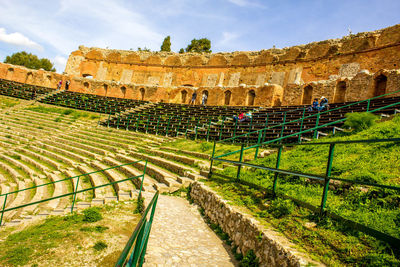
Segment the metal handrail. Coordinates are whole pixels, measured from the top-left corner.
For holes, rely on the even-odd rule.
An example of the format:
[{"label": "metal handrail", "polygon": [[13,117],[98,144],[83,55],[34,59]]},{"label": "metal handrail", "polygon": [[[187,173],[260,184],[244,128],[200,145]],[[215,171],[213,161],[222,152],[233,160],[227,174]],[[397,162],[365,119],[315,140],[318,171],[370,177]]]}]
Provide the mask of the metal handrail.
[{"label": "metal handrail", "polygon": [[[115,265],[116,267],[127,266],[142,266],[144,260],[144,256],[146,252],[147,244],[153,220],[159,194],[158,190],[154,195],[152,199],[147,207],[135,229],[124,248],[122,252]],[[147,222],[147,216],[150,210],[151,208],[151,212],[149,220]],[[135,244],[133,251],[132,247],[135,242]],[[129,257],[130,250],[132,250],[131,254]]]},{"label": "metal handrail", "polygon": [[[272,192],[275,197],[278,178],[278,174],[292,175],[317,180],[323,182],[323,190],[319,212],[320,216],[324,216],[327,214],[326,205],[330,180],[334,180],[354,184],[370,186],[387,189],[395,190],[400,192],[400,187],[398,186],[388,185],[341,178],[331,176],[332,165],[334,156],[334,149],[336,145],[341,144],[368,143],[391,142],[400,143],[400,138],[389,138],[387,139],[352,140],[343,141],[323,142],[315,142],[296,144],[290,144],[286,145],[280,144],[274,146],[280,147],[279,148],[276,161],[276,168],[268,167],[250,163],[242,162],[243,158],[244,144],[241,145],[240,156],[238,161],[232,160],[222,159],[219,157],[212,157],[209,172],[209,177],[211,178],[213,174],[212,167],[212,163],[214,160],[233,164],[237,166],[237,172],[236,179],[239,180],[241,168],[243,166],[270,171],[275,174],[273,179]],[[279,168],[281,158],[281,154],[284,146],[296,146],[299,145],[305,146],[312,145],[329,145],[329,151],[326,170],[326,175],[319,175],[282,169]],[[378,238],[390,243],[396,246],[400,246],[400,239],[376,230],[365,225],[360,224],[364,230]],[[341,216],[331,212],[330,211],[329,216]],[[228,177],[217,173],[216,175],[235,179],[232,177]],[[304,202],[297,199],[291,198],[299,203]],[[351,220],[346,219],[355,225],[358,224]],[[216,141],[214,142],[214,150],[215,148]],[[306,209],[311,205],[307,204]],[[250,182],[247,183],[255,185]]]}]

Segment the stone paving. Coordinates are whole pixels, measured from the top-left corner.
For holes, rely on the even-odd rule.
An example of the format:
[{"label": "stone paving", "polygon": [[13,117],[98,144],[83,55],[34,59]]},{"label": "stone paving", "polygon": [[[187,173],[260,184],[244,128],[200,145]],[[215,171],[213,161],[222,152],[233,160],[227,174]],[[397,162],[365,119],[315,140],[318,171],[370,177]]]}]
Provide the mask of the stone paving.
[{"label": "stone paving", "polygon": [[[229,266],[237,266],[235,259],[228,253],[229,247],[225,248],[223,243],[213,231],[209,228],[200,215],[196,206],[191,205],[183,198],[160,195],[158,201],[147,249],[144,266]],[[146,202],[151,199],[150,195],[146,196]]]}]

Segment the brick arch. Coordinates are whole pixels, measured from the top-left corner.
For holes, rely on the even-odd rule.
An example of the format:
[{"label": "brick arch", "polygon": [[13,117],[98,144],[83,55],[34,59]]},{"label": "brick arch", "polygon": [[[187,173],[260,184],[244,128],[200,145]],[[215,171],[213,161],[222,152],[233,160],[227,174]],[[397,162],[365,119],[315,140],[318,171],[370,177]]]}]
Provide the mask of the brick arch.
[{"label": "brick arch", "polygon": [[270,63],[274,61],[274,56],[269,52],[271,51],[263,51],[260,55],[255,58],[254,63],[257,64],[266,64]]},{"label": "brick arch", "polygon": [[113,52],[109,54],[108,53],[106,60],[108,61],[117,62],[121,62],[121,54],[117,52]]},{"label": "brick arch", "polygon": [[180,56],[174,55],[176,56],[170,56],[165,59],[164,64],[164,65],[173,66],[181,66],[182,64],[182,62]]},{"label": "brick arch", "polygon": [[121,61],[124,63],[140,63],[141,61],[140,56],[138,54],[134,53],[130,53],[130,54],[125,56],[121,58]]},{"label": "brick arch", "polygon": [[228,61],[227,60],[223,55],[215,55],[211,57],[207,63],[207,65],[214,66],[227,66]]},{"label": "brick arch", "polygon": [[84,56],[89,59],[104,60],[104,57],[102,53],[100,53],[102,52],[97,50],[93,50],[89,52]]},{"label": "brick arch", "polygon": [[204,65],[204,61],[203,61],[202,57],[198,56],[192,56],[188,58],[185,63],[186,66],[199,66]]},{"label": "brick arch", "polygon": [[148,57],[144,62],[146,64],[162,65],[161,64],[162,62],[160,57],[155,55],[152,55]]},{"label": "brick arch", "polygon": [[231,60],[231,65],[236,65],[243,66],[250,65],[251,61],[247,54],[242,53],[233,57],[232,62]]}]

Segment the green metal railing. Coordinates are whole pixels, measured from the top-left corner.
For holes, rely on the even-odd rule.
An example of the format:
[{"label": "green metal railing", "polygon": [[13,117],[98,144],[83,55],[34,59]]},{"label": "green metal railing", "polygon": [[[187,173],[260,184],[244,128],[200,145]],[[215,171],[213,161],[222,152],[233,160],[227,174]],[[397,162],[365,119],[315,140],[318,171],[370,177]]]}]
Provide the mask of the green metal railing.
[{"label": "green metal railing", "polygon": [[[360,181],[341,178],[331,176],[332,166],[334,155],[335,145],[345,145],[359,143],[369,144],[374,143],[389,142],[400,143],[400,138],[390,138],[388,139],[354,140],[330,142],[317,142],[290,144],[276,144],[274,146],[279,148],[276,161],[275,168],[243,162],[244,145],[242,144],[238,161],[232,160],[222,159],[219,157],[212,157],[209,172],[209,179],[214,175],[233,179],[240,182],[240,171],[242,166],[265,170],[274,173],[274,177],[272,185],[272,194],[276,197],[276,192],[279,174],[295,176],[320,181],[323,185],[323,191],[319,208],[316,208],[307,203],[305,204],[300,200],[289,197],[296,202],[301,205],[318,212],[322,216],[327,215],[334,218],[338,218],[342,220],[347,220],[349,224],[357,229],[365,232],[400,248],[400,239],[397,238],[347,219],[342,218],[340,215],[331,213],[326,211],[326,205],[328,197],[329,185],[331,181],[335,181],[366,186],[370,186],[378,188],[395,190],[400,192],[400,187]],[[281,160],[282,149],[285,147],[300,146],[312,146],[329,145],[329,150],[326,168],[325,175],[312,174],[287,170],[279,168]],[[227,176],[212,172],[212,164],[213,160],[233,164],[237,166],[237,173],[236,178]],[[283,197],[287,197],[289,196],[281,195]],[[251,185],[258,186],[256,184]]]},{"label": "green metal railing", "polygon": [[[230,138],[214,142],[221,143],[232,140],[236,138],[245,137],[252,134],[260,134],[264,136],[266,131],[273,128],[278,127],[282,127],[280,137],[267,141],[261,142],[259,137],[256,144],[248,146],[243,150],[256,149],[254,158],[256,159],[258,153],[259,147],[278,142],[282,143],[282,139],[283,140],[297,136],[299,141],[304,133],[314,132],[313,137],[315,138],[318,130],[326,127],[334,125],[339,123],[343,123],[347,118],[343,118],[338,120],[323,124],[319,124],[320,114],[333,111],[334,109],[327,111],[308,116],[303,118],[269,127]],[[303,126],[303,120],[307,118],[317,116],[315,127],[304,130],[291,134],[283,136],[283,132],[284,126],[290,123],[301,121],[301,129]],[[382,107],[366,111],[371,113],[376,112],[392,107],[400,105],[400,102],[394,102],[396,103],[389,104]],[[241,150],[237,150],[225,153],[221,155],[215,156],[215,145],[214,147],[211,158],[220,158],[235,154],[240,152]],[[372,99],[363,100],[368,102]],[[345,107],[338,107],[338,109]],[[400,91],[395,91],[400,93]],[[356,103],[363,102],[360,101]]]},{"label": "green metal railing", "polygon": [[[73,212],[76,201],[76,195],[80,193],[93,190],[99,188],[109,186],[114,186],[119,183],[129,181],[136,179],[142,178],[139,191],[139,197],[142,190],[144,178],[147,166],[147,160],[140,160],[128,163],[112,167],[75,176],[34,186],[2,194],[0,194],[0,198],[4,197],[1,213],[0,222],[1,227],[4,214],[6,212],[19,209],[25,207],[38,204],[60,198],[69,196],[73,197],[71,209],[71,212]],[[70,181],[74,185],[74,179],[76,179],[75,185],[73,188],[73,192],[68,193],[32,202],[19,205],[14,207],[6,208],[7,200],[9,197],[11,195],[30,190],[35,190],[40,187],[57,184],[55,183]],[[116,181],[110,182],[106,184],[99,185],[88,188],[77,190],[79,183],[81,177],[89,176],[89,175],[130,165],[145,161],[143,172],[141,175],[135,176],[120,180]]]},{"label": "green metal railing", "polygon": [[[157,190],[142,216],[134,231],[121,254],[115,265],[117,267],[128,266],[126,267],[135,266],[142,266],[143,262],[151,229],[155,211],[159,194]],[[149,217],[149,219],[146,218]]]}]

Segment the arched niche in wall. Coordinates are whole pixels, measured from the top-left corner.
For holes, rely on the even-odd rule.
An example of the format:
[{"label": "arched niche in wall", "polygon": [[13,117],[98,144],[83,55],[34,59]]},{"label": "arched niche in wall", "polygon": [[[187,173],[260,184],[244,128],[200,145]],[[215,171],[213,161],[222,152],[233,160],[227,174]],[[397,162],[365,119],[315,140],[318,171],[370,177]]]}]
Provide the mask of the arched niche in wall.
[{"label": "arched niche in wall", "polygon": [[85,89],[89,89],[90,85],[88,82],[84,82],[83,84],[85,88]]},{"label": "arched niche in wall", "polygon": [[387,78],[385,75],[381,74],[375,78],[374,81],[374,92],[373,97],[382,95],[386,93],[387,79]]},{"label": "arched niche in wall", "polygon": [[145,89],[144,88],[140,88],[139,92],[140,90],[140,100],[142,100],[143,102],[145,94]]},{"label": "arched niche in wall", "polygon": [[224,105],[230,105],[231,97],[231,91],[228,90],[224,92]]},{"label": "arched niche in wall", "polygon": [[247,97],[247,106],[253,106],[254,104],[256,95],[254,90],[250,90],[249,92],[248,90]]},{"label": "arched niche in wall", "polygon": [[346,88],[347,90],[346,82],[344,81],[339,81],[336,86],[334,101],[336,103],[338,103],[345,102]]},{"label": "arched niche in wall", "polygon": [[8,68],[7,72],[6,79],[11,80],[12,80],[12,79],[14,72],[14,68]]},{"label": "arched niche in wall", "polygon": [[93,79],[93,75],[91,74],[90,74],[84,73],[86,74],[82,74],[82,77],[86,78]]},{"label": "arched niche in wall", "polygon": [[33,76],[32,72],[28,72],[26,76],[25,84],[26,83],[32,83]]},{"label": "arched niche in wall", "polygon": [[187,91],[186,90],[182,90],[181,93],[181,103],[185,104],[186,103],[187,95]]},{"label": "arched niche in wall", "polygon": [[126,95],[126,87],[124,86],[123,85],[120,89],[123,96],[124,99]]},{"label": "arched niche in wall", "polygon": [[312,100],[313,92],[313,87],[310,85],[306,85],[308,86],[304,87],[303,92],[302,104],[311,104]]},{"label": "arched niche in wall", "polygon": [[103,87],[105,92],[105,96],[107,96],[108,90],[108,85],[107,84],[103,84]]},{"label": "arched niche in wall", "polygon": [[[208,90],[203,90],[202,93],[202,104],[206,104],[207,104],[208,97],[209,93]],[[204,103],[203,102],[204,96],[205,98],[205,99]]]}]

